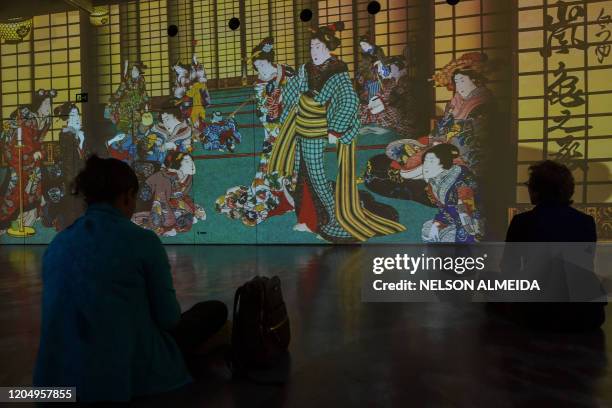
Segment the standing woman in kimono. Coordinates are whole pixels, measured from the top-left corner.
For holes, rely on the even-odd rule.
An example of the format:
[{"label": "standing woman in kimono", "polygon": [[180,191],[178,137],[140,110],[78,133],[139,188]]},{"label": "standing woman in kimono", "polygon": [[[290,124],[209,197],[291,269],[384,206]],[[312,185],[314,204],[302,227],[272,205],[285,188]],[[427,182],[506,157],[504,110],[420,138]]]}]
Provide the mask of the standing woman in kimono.
[{"label": "standing woman in kimono", "polygon": [[134,152],[133,148],[136,142],[136,130],[141,121],[145,108],[150,100],[150,98],[147,93],[144,72],[147,66],[141,63],[137,63],[133,64],[130,72],[128,72],[129,64],[126,60],[123,76],[120,84],[117,90],[110,99],[105,109],[105,117],[110,120],[115,126],[115,136],[106,142],[111,157],[131,163],[135,158],[130,152]]},{"label": "standing woman in kimono", "polygon": [[216,202],[216,210],[232,219],[240,219],[246,226],[254,226],[262,222],[271,216],[283,214],[294,209],[293,199],[286,189],[292,180],[281,177],[276,173],[267,173],[272,148],[280,132],[280,118],[283,108],[282,95],[281,91],[287,83],[295,74],[292,68],[283,64],[275,64],[274,59],[273,38],[266,38],[257,46],[253,50],[250,60],[258,74],[258,78],[254,85],[258,115],[264,129],[264,141],[258,169],[250,186],[238,186],[228,189],[225,195],[218,198]]},{"label": "standing woman in kimono", "polygon": [[[8,164],[8,171],[4,179],[0,181],[0,236],[12,225],[15,229],[21,216],[25,227],[32,227],[39,217],[39,212],[43,202],[42,173],[43,158],[45,159],[42,142],[51,126],[52,100],[58,93],[54,90],[46,90],[40,89],[34,95],[32,106],[20,106],[12,113],[8,122],[8,128],[4,134],[5,141],[4,151],[0,152]],[[22,205],[23,215],[20,211],[20,203],[23,199]]]},{"label": "standing woman in kimono", "polygon": [[[331,54],[340,44],[340,39],[336,37],[336,32],[345,28],[342,22],[313,30],[310,44],[312,60],[299,68],[298,75],[290,79],[282,94],[284,105],[281,118],[282,126],[279,136],[273,148],[267,172],[287,177],[296,177],[295,200],[298,223],[293,230],[311,232],[330,242],[361,242],[378,235],[386,235],[404,231],[404,227],[391,219],[376,214],[362,207],[355,175],[355,140],[360,128],[358,113],[359,100],[353,88],[347,65]],[[328,144],[338,145],[338,173],[335,185],[330,182],[325,172],[324,159]],[[390,218],[398,218],[396,213]]]},{"label": "standing woman in kimono", "polygon": [[55,116],[67,121],[66,125],[61,131],[59,137],[59,145],[60,153],[56,160],[54,165],[48,167],[43,174],[43,191],[45,203],[42,209],[42,223],[47,227],[53,227],[57,231],[61,231],[72,224],[83,213],[83,206],[79,199],[73,194],[73,182],[84,164],[87,147],[79,108],[71,102],[66,102],[54,109]]}]

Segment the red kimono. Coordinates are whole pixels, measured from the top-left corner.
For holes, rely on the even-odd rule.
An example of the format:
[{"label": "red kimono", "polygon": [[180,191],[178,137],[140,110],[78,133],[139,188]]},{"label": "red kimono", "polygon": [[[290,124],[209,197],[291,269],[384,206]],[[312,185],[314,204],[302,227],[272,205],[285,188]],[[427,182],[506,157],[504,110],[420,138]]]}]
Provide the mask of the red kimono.
[{"label": "red kimono", "polygon": [[[48,125],[39,130],[35,119],[28,119],[21,122],[22,136],[22,180],[21,184],[23,192],[22,196],[24,212],[40,207],[42,194],[42,186],[41,181],[42,177],[41,166],[43,158],[42,139],[48,129]],[[18,130],[14,127],[10,132],[3,150],[4,158],[10,169],[0,187],[2,194],[0,201],[0,229],[7,229],[19,216],[20,205],[19,172]],[[34,156],[38,152],[41,156],[35,160]]]}]

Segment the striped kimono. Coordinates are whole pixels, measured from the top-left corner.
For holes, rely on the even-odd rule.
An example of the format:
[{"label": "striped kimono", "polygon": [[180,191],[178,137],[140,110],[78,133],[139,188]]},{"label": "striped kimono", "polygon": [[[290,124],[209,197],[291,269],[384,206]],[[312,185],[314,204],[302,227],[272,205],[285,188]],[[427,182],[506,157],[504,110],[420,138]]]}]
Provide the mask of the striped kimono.
[{"label": "striped kimono", "polygon": [[[291,79],[283,90],[284,109],[281,118],[282,125],[279,136],[272,150],[268,171],[275,172],[282,176],[294,176],[297,180],[295,194],[296,212],[299,223],[303,223],[327,240],[333,242],[352,242],[365,241],[373,236],[393,234],[405,230],[402,225],[362,208],[358,192],[355,173],[355,139],[360,127],[358,112],[359,101],[353,88],[346,64],[332,57],[320,66],[308,63],[300,67],[299,74]],[[328,142],[328,133],[338,137],[338,174],[335,186],[328,180],[324,165],[325,152]]]}]

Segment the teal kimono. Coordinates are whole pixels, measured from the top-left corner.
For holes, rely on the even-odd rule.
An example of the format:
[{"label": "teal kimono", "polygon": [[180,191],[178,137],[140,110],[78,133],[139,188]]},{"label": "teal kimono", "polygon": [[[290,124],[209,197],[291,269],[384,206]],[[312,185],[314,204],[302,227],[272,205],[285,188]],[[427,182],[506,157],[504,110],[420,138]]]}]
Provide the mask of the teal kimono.
[{"label": "teal kimono", "polygon": [[[283,91],[284,110],[281,117],[282,127],[271,155],[268,172],[277,172],[282,176],[294,176],[297,180],[294,196],[298,224],[306,224],[309,230],[332,242],[349,242],[364,241],[373,236],[390,234],[404,230],[403,226],[371,213],[361,207],[355,176],[355,140],[360,128],[358,113],[359,102],[345,63],[332,57],[318,67],[310,62],[300,67],[298,75],[290,79]],[[325,172],[324,159],[330,133],[338,138],[338,174],[335,186],[330,182]]]},{"label": "teal kimono", "polygon": [[312,93],[316,102],[327,106],[326,118],[330,132],[340,136],[339,141],[348,145],[356,137],[360,129],[360,123],[358,113],[359,101],[350,78],[347,65],[343,62],[332,57],[318,68],[311,63],[303,64],[299,69],[298,75],[290,78],[282,92],[284,108],[281,118],[281,124],[285,121],[291,110],[298,104],[301,93]]}]

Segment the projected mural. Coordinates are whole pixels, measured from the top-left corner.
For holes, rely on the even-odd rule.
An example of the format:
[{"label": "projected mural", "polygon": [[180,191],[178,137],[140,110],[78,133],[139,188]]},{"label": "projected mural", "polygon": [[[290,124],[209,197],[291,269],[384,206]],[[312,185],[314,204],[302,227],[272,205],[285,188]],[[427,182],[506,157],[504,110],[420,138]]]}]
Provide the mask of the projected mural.
[{"label": "projected mural", "polygon": [[501,239],[510,215],[529,207],[524,183],[528,165],[545,157],[561,161],[572,168],[578,187],[573,201],[597,218],[602,239],[612,236],[612,90],[609,79],[612,74],[612,0],[462,0],[454,7],[441,0],[388,0],[375,3],[363,0],[146,0],[84,2],[92,7],[77,10],[67,3],[54,9],[20,10],[19,5],[8,7],[0,14],[0,109],[2,113],[0,172],[0,243],[47,243],[80,215],[84,207],[71,193],[71,182],[90,153],[127,162],[139,177],[138,207],[133,222],[158,234],[165,243],[297,243],[472,242]]}]

